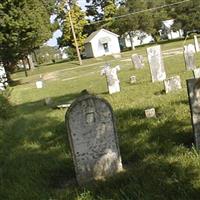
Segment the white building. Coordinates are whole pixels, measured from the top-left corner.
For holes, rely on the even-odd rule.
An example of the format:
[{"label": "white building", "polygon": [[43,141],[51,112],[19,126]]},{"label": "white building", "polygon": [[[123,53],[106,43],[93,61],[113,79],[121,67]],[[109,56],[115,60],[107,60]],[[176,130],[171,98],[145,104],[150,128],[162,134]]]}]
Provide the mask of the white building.
[{"label": "white building", "polygon": [[172,27],[174,23],[174,19],[172,19],[163,21],[162,22],[161,30],[159,31],[161,39],[173,39],[182,38],[184,35],[184,33],[182,29],[177,30],[179,31],[174,31],[173,32]]},{"label": "white building", "polygon": [[115,54],[120,53],[120,49],[118,37],[119,37],[119,35],[104,29],[100,29],[100,30],[93,32],[85,41],[85,45],[84,43],[85,49],[85,56],[88,57],[102,57],[100,56]]},{"label": "white building", "polygon": [[[144,32],[137,30],[139,31],[132,31],[132,33],[130,33],[134,36],[132,36],[132,40],[133,46],[139,46],[141,45],[148,44],[154,41],[153,37],[150,35]],[[125,33],[120,39],[120,43],[122,46],[123,47],[131,47],[131,39],[128,33]]]}]

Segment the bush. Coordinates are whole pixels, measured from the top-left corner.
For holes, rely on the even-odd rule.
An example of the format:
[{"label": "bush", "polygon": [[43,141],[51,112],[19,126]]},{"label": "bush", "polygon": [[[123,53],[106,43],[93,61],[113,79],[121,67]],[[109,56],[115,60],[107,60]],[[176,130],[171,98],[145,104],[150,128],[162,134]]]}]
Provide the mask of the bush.
[{"label": "bush", "polygon": [[12,106],[9,101],[8,96],[10,93],[5,92],[5,93],[0,94],[0,119],[7,119],[11,117],[13,115],[14,111],[13,107]]}]

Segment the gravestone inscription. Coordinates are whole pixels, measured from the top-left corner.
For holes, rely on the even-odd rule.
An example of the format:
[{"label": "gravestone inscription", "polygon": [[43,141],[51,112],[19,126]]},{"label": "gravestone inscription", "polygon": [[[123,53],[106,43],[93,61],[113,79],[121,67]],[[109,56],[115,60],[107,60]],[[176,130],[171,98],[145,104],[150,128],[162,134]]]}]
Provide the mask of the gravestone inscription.
[{"label": "gravestone inscription", "polygon": [[152,82],[159,81],[164,81],[162,80],[166,79],[166,74],[164,66],[164,62],[163,61],[161,49],[160,45],[156,45],[158,46],[155,46],[147,48],[148,60],[150,68],[152,78]]},{"label": "gravestone inscription", "polygon": [[195,48],[193,44],[189,44],[189,45],[184,46],[184,53],[185,65],[187,70],[192,70],[196,68],[195,59]]},{"label": "gravestone inscription", "polygon": [[194,79],[195,78],[200,78],[200,68],[197,68],[193,70]]},{"label": "gravestone inscription", "polygon": [[143,57],[141,57],[137,54],[133,54],[131,58],[132,62],[136,69],[140,69],[143,68],[144,64],[143,61]]},{"label": "gravestone inscription", "polygon": [[181,83],[181,81],[180,76],[176,76],[169,78],[165,80],[164,79],[165,92],[167,93],[172,91],[177,90],[182,88]]},{"label": "gravestone inscription", "polygon": [[120,92],[120,82],[117,74],[120,70],[120,66],[119,65],[115,66],[117,67],[111,68],[109,64],[106,64],[102,70],[101,71],[101,75],[105,75],[106,77],[107,85],[109,92],[109,94],[114,94],[112,93]]},{"label": "gravestone inscription", "polygon": [[123,170],[121,160],[116,129],[114,117],[112,108],[109,103],[105,100],[95,96],[91,95],[86,92],[76,99],[71,105],[66,115],[66,121],[68,132],[69,139],[71,147],[76,174],[77,180],[80,185],[92,180],[101,180]]},{"label": "gravestone inscription", "polygon": [[195,144],[198,149],[200,149],[200,79],[190,79],[188,80],[187,81],[187,85],[189,100],[191,114],[193,130],[195,140]]}]

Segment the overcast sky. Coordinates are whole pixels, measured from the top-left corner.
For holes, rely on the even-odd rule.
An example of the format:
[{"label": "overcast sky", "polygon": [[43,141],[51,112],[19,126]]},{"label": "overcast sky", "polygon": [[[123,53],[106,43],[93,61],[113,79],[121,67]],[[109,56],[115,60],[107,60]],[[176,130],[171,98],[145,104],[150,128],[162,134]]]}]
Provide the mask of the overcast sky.
[{"label": "overcast sky", "polygon": [[[63,33],[59,30],[57,30],[57,31],[53,33],[53,37],[49,40],[48,40],[46,44],[49,46],[56,46],[57,44],[57,38],[61,36],[62,34]],[[78,4],[80,5],[83,10],[85,10],[85,8],[86,0],[78,0]],[[51,21],[53,21],[55,17],[56,16],[52,16],[51,19]]]}]

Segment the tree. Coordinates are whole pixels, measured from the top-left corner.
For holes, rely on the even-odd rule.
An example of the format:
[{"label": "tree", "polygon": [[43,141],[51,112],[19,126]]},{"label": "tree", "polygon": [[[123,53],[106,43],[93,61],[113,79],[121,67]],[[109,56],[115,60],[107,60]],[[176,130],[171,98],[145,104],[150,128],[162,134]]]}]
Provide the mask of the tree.
[{"label": "tree", "polygon": [[75,31],[76,37],[80,48],[82,48],[87,35],[83,33],[84,28],[87,24],[88,23],[85,17],[86,17],[85,13],[81,10],[81,8],[77,5],[75,1],[71,1],[73,2],[70,2],[70,10],[67,9],[65,4],[60,4],[60,9],[58,17],[61,21],[60,29],[61,29],[63,34],[62,35],[59,39],[58,37],[58,42],[59,46],[68,46],[74,48],[75,48],[75,42],[73,37],[72,30],[70,24],[68,12],[70,12]]},{"label": "tree", "polygon": [[14,70],[19,59],[23,59],[25,57],[30,53],[36,48],[37,48],[46,41],[52,36],[50,18],[50,14],[53,10],[49,8],[51,7],[45,6],[49,1],[53,2],[53,0],[48,0],[50,1],[44,0],[42,1],[38,0],[11,0],[13,1],[7,0],[1,0],[0,7],[0,58],[3,62],[7,72],[11,72]]}]

